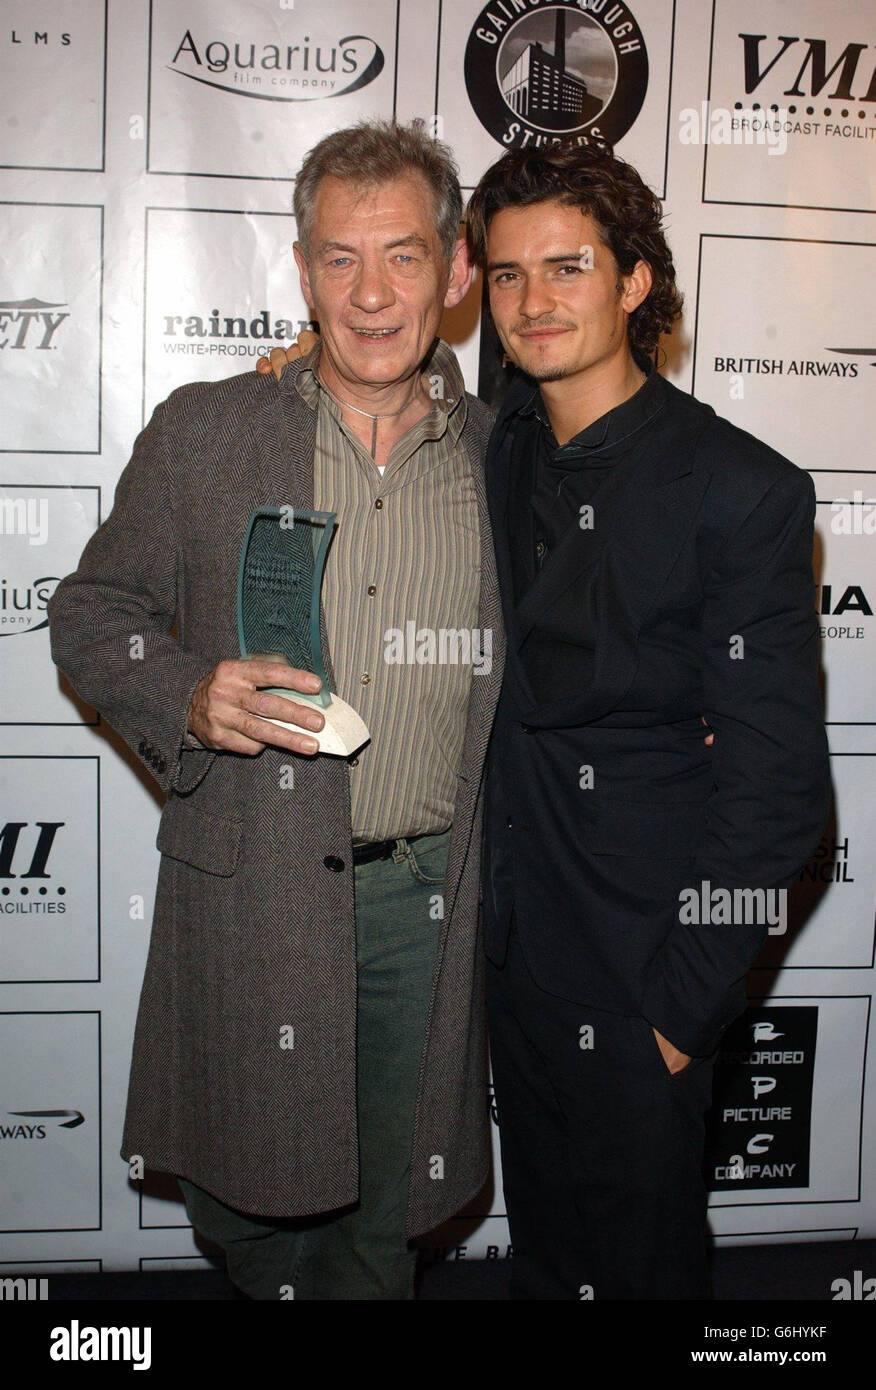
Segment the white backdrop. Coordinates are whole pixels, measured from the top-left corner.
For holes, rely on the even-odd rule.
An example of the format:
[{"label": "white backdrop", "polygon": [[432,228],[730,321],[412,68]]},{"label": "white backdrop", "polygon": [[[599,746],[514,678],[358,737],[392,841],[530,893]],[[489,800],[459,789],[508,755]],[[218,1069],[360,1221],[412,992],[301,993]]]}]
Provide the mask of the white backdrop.
[{"label": "white backdrop", "polygon": [[[44,604],[111,506],[114,487],[145,417],[179,383],[251,370],[262,345],[293,336],[308,318],[292,260],[291,182],[302,154],[322,135],[366,115],[428,116],[456,152],[467,191],[504,146],[599,128],[665,200],[668,232],[686,302],[683,324],[665,343],[667,376],[813,473],[819,504],[816,568],[837,815],[795,892],[794,931],[772,941],[750,978],[751,1012],[726,1038],[709,1141],[712,1228],[720,1242],[876,1236],[875,1050],[869,1029],[874,986],[876,476],[865,409],[876,363],[872,224],[876,86],[867,0],[631,0],[497,0],[483,8],[468,0],[114,0],[4,0],[2,19],[0,374],[0,678],[0,1231],[0,1268],[152,1268],[204,1263],[172,1182],[131,1183],[118,1152],[136,1005],[146,955],[157,867],[158,797],[126,747],[60,680],[51,662]],[[558,13],[564,17],[566,84],[587,94],[577,116],[539,108],[539,84],[530,82],[527,118],[502,95],[508,71],[555,60]],[[498,1167],[494,1192],[432,1241],[437,1257],[509,1256]],[[446,326],[473,391],[493,381],[492,340],[480,331],[478,289]]]}]

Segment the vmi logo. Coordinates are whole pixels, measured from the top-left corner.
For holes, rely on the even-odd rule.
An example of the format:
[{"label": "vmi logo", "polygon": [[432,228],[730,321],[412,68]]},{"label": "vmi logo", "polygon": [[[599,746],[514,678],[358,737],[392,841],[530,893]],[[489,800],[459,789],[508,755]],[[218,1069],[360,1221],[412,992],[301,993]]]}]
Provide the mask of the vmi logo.
[{"label": "vmi logo", "polygon": [[[781,88],[784,96],[817,97],[838,72],[832,89],[825,96],[832,99],[864,102],[876,102],[876,70],[871,62],[860,66],[861,55],[870,47],[865,43],[848,43],[828,70],[827,42],[821,39],[779,36],[773,42],[781,45],[777,51],[761,50],[761,44],[768,38],[764,34],[740,34],[743,46],[745,93],[750,94],[756,91],[778,64],[779,68],[773,79],[785,80],[796,67],[796,74],[790,86]],[[869,73],[869,86],[864,89]]]},{"label": "vmi logo", "polygon": [[22,1277],[0,1277],[0,1301],[13,1301],[18,1300],[25,1301],[48,1300],[48,1280],[44,1278]]},{"label": "vmi logo", "polygon": [[15,873],[12,866],[16,859],[16,854],[22,830],[30,830],[29,823],[8,821],[0,830],[0,879],[10,879],[15,878],[48,880],[50,875],[46,868],[58,829],[64,828],[65,822],[35,822],[39,833],[35,843],[26,844],[22,840],[22,853],[30,852],[30,860],[23,872]]}]

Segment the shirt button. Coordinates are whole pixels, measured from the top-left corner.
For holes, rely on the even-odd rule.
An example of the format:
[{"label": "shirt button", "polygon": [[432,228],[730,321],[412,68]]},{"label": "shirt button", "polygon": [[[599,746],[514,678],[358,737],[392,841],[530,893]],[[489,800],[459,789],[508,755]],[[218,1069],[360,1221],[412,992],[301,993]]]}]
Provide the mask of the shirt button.
[{"label": "shirt button", "polygon": [[509,816],[507,819],[506,824],[507,828],[509,829],[513,828],[513,819]]},{"label": "shirt button", "polygon": [[375,509],[379,510],[383,509],[383,499],[379,498],[375,502]]},{"label": "shirt button", "polygon": [[361,684],[366,685],[371,682],[371,676],[368,672],[361,674],[360,681]]},{"label": "shirt button", "polygon": [[536,544],[535,549],[537,554],[540,558],[544,553],[546,548],[544,540],[539,540]]},{"label": "shirt button", "polygon": [[377,591],[376,586],[372,584],[367,587],[367,595],[371,596],[375,595]]},{"label": "shirt button", "polygon": [[337,856],[333,855],[326,855],[323,862],[326,868],[336,872],[340,872],[344,870],[345,865],[343,860]]},{"label": "shirt button", "polygon": [[354,757],[348,760],[348,765],[351,767],[355,767],[359,765],[359,761],[358,757]]}]

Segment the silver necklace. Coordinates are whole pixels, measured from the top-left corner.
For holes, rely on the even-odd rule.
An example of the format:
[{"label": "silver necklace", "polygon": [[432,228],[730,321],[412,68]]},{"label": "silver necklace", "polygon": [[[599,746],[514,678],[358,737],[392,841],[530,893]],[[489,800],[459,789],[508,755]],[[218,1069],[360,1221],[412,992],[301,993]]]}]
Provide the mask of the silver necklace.
[{"label": "silver necklace", "polygon": [[379,421],[396,418],[406,411],[413,402],[418,391],[414,393],[409,401],[400,409],[395,412],[383,414],[373,414],[340,399],[331,391],[317,373],[317,379],[321,387],[336,404],[372,420],[371,448],[370,452],[373,460],[376,456],[377,426]]}]

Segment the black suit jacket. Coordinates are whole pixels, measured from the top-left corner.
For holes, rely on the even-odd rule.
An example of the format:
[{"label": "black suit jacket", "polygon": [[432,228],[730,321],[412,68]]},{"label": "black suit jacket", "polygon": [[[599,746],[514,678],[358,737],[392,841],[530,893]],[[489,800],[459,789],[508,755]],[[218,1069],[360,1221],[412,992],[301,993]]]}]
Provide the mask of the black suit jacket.
[{"label": "black suit jacket", "polygon": [[[510,387],[492,435],[487,460],[487,481],[508,642],[503,690],[492,735],[486,800],[484,914],[486,954],[501,966],[513,910],[526,960],[539,984],[550,992],[609,1011],[643,1016],[681,1050],[696,1056],[713,1052],[726,1025],[745,1008],[745,975],[768,933],[762,917],[755,923],[685,925],[678,914],[681,890],[789,887],[819,839],[829,808],[828,754],[818,682],[818,634],[811,563],[815,501],[811,477],[773,450],[662,378],[658,382],[658,409],[596,496],[594,529],[568,528],[517,605],[512,596],[507,520],[517,411],[535,386],[519,374]],[[704,746],[703,714],[717,737],[712,749]]]}]

